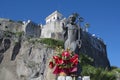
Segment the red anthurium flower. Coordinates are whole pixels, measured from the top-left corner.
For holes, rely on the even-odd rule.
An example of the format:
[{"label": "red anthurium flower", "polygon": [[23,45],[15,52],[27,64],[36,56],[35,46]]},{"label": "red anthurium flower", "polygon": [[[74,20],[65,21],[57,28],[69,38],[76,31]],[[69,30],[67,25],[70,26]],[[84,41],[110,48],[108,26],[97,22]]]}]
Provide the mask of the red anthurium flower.
[{"label": "red anthurium flower", "polygon": [[63,58],[59,58],[58,60],[58,64],[63,64],[65,62],[61,59]]},{"label": "red anthurium flower", "polygon": [[77,58],[78,58],[78,55],[76,54],[72,57]]},{"label": "red anthurium flower", "polygon": [[69,51],[64,51],[62,54],[62,56],[69,57],[70,55]]},{"label": "red anthurium flower", "polygon": [[78,64],[78,55],[76,54],[70,59],[70,63],[71,62],[76,65]]},{"label": "red anthurium flower", "polygon": [[53,56],[53,59],[58,59],[60,57],[56,56]]},{"label": "red anthurium flower", "polygon": [[58,64],[58,61],[59,57],[57,56],[53,56],[53,58],[56,64]]},{"label": "red anthurium flower", "polygon": [[53,56],[53,60],[54,59],[56,64],[63,64],[64,62],[61,57],[60,59],[58,56]]},{"label": "red anthurium flower", "polygon": [[77,67],[73,67],[69,69],[69,72],[76,72],[77,71]]},{"label": "red anthurium flower", "polygon": [[49,67],[52,69],[54,66],[53,62],[49,62]]},{"label": "red anthurium flower", "polygon": [[59,74],[61,71],[61,69],[57,66],[55,66],[53,73],[54,74]]},{"label": "red anthurium flower", "polygon": [[77,58],[72,62],[76,65],[78,64],[78,58]]}]

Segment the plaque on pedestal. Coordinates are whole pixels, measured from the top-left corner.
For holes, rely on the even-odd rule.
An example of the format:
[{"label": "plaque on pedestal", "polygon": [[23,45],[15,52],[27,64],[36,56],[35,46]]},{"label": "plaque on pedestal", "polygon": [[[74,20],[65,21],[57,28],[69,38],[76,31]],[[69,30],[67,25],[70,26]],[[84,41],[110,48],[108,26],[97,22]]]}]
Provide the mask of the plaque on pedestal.
[{"label": "plaque on pedestal", "polygon": [[58,76],[57,80],[72,80],[72,77],[70,76]]},{"label": "plaque on pedestal", "polygon": [[70,76],[66,76],[66,80],[72,80],[72,77]]},{"label": "plaque on pedestal", "polygon": [[90,76],[85,76],[81,79],[84,80],[90,80]]},{"label": "plaque on pedestal", "polygon": [[80,75],[77,80],[82,80],[82,77]]},{"label": "plaque on pedestal", "polygon": [[65,80],[65,76],[58,76],[57,80]]}]

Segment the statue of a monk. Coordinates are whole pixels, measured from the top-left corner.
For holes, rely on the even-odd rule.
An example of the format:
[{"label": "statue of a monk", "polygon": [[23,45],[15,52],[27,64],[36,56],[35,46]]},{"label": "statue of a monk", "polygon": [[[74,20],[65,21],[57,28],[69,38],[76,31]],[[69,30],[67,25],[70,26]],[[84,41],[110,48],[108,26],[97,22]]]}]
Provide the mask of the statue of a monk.
[{"label": "statue of a monk", "polygon": [[65,50],[68,48],[72,51],[76,53],[78,53],[78,43],[79,45],[78,40],[80,40],[80,27],[77,25],[76,20],[78,16],[79,15],[73,14],[69,16],[67,20],[67,24],[63,26],[64,34],[64,46]]}]

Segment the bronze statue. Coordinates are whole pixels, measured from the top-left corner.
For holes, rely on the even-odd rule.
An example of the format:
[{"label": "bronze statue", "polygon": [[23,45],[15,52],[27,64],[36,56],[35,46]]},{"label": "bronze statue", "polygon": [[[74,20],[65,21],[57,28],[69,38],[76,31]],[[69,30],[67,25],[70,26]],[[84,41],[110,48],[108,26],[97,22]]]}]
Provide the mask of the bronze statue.
[{"label": "bronze statue", "polygon": [[73,52],[78,53],[78,47],[80,47],[81,43],[80,41],[79,43],[80,39],[80,28],[76,22],[77,20],[78,14],[74,13],[75,14],[70,15],[67,20],[67,24],[65,25],[63,25],[64,35],[64,45],[65,51],[68,47],[71,51],[75,51]]}]

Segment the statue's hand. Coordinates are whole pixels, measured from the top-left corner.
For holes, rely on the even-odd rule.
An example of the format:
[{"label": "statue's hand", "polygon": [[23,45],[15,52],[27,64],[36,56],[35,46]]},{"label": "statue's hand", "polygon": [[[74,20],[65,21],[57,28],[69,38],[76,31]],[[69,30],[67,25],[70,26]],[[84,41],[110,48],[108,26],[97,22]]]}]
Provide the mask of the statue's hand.
[{"label": "statue's hand", "polygon": [[82,42],[81,40],[77,40],[76,42],[79,48],[81,48]]}]

